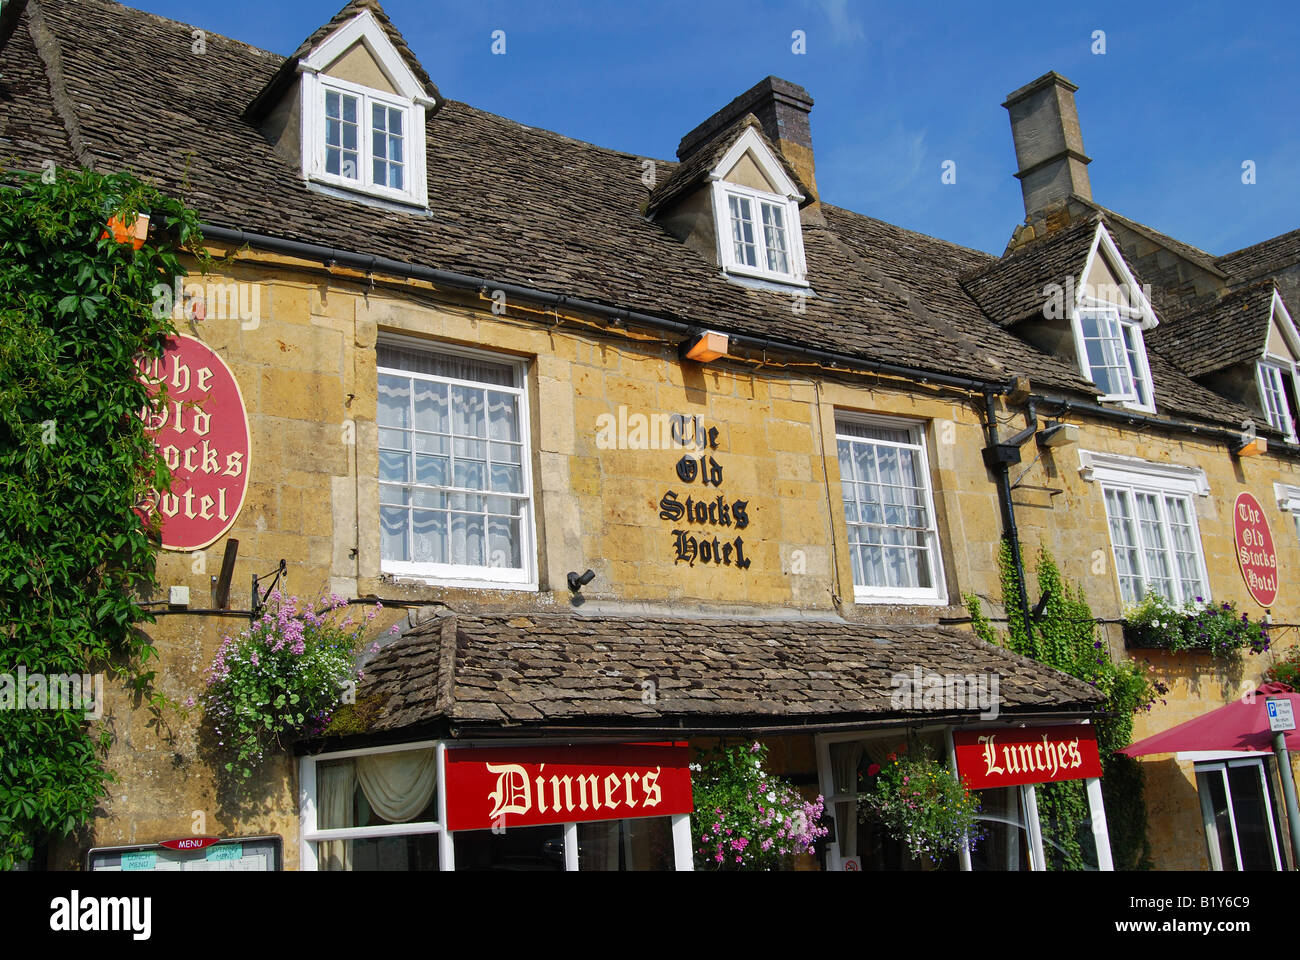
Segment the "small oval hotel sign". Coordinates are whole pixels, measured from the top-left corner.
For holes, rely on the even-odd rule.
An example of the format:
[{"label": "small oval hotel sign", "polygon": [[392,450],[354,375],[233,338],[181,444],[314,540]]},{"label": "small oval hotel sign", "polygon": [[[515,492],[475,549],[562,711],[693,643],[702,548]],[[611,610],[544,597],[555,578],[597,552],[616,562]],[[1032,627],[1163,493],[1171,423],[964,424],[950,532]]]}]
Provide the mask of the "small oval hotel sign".
[{"label": "small oval hotel sign", "polygon": [[147,427],[172,473],[171,489],[142,508],[142,516],[160,513],[162,547],[169,550],[190,551],[208,547],[232,527],[245,499],[250,455],[250,432],[242,396],[233,374],[217,354],[196,338],[178,334],[167,340],[163,357],[141,364],[142,373],[155,393],[165,385],[165,401],[142,413]]},{"label": "small oval hotel sign", "polygon": [[1234,505],[1234,528],[1237,556],[1242,574],[1251,595],[1260,606],[1270,607],[1276,602],[1279,581],[1277,558],[1271,531],[1263,510],[1258,501],[1250,493],[1240,493]]}]

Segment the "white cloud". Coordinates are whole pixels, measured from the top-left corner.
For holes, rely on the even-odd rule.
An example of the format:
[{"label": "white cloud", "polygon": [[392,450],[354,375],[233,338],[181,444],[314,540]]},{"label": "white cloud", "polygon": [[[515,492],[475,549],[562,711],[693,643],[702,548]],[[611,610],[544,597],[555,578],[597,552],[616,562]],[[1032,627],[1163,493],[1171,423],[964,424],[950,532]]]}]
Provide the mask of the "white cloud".
[{"label": "white cloud", "polygon": [[865,35],[862,25],[851,14],[849,8],[849,0],[817,0],[830,23],[833,42],[842,43],[863,39]]}]

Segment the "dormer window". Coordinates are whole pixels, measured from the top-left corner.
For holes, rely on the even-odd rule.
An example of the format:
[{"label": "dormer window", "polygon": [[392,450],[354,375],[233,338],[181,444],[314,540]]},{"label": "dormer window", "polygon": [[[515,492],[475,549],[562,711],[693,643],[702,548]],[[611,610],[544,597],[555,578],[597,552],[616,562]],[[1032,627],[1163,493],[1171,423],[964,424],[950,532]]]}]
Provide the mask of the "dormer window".
[{"label": "dormer window", "polygon": [[1293,443],[1296,439],[1296,433],[1285,386],[1285,379],[1288,373],[1294,374],[1276,363],[1261,361],[1257,364],[1257,375],[1262,405],[1269,424],[1275,429],[1287,436]]},{"label": "dormer window", "polygon": [[355,85],[342,83],[330,77],[321,77],[323,131],[317,179],[390,197],[398,201],[413,199],[409,189],[407,133],[411,128],[410,118],[413,105]]},{"label": "dormer window", "polygon": [[725,189],[731,229],[732,247],[732,260],[728,268],[780,280],[792,280],[789,236],[786,224],[790,213],[788,201],[728,185]]},{"label": "dormer window", "polygon": [[1142,331],[1156,327],[1158,322],[1148,298],[1125,263],[1105,227],[1099,224],[1082,272],[1072,316],[1076,350],[1082,374],[1096,385],[1102,401],[1118,402],[1128,407],[1150,413],[1155,413],[1154,390]]},{"label": "dormer window", "polygon": [[1117,307],[1080,307],[1077,312],[1077,334],[1083,343],[1080,355],[1084,360],[1085,373],[1097,386],[1102,400],[1123,402],[1142,408],[1152,408],[1150,377],[1140,323],[1122,317]]},{"label": "dormer window", "polygon": [[755,128],[747,128],[737,138],[710,174],[720,264],[727,274],[785,284],[807,286],[799,210],[802,193],[768,148]]},{"label": "dormer window", "polygon": [[437,105],[371,12],[363,11],[320,43],[298,62],[302,93],[302,170],[313,189],[352,197],[366,195],[386,205],[427,207],[424,125],[426,109]]}]

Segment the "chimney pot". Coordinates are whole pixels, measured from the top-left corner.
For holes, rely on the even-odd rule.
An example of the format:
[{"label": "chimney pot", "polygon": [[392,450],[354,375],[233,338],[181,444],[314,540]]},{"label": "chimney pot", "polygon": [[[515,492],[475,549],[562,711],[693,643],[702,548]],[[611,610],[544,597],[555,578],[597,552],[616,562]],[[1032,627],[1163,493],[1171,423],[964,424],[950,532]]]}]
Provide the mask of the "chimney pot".
[{"label": "chimney pot", "polygon": [[677,150],[678,160],[684,160],[720,132],[748,114],[755,116],[769,140],[775,145],[811,192],[814,202],[816,197],[815,168],[809,117],[814,100],[803,87],[774,76],[768,76],[715,113],[683,137]]},{"label": "chimney pot", "polygon": [[1090,159],[1085,153],[1074,97],[1078,87],[1052,70],[1029,84],[1009,94],[1002,106],[1009,111],[1019,170],[1015,175],[1020,180],[1027,217],[1032,220],[1039,220],[1049,211],[1066,205],[1072,194],[1091,201],[1091,190],[1087,170]]}]

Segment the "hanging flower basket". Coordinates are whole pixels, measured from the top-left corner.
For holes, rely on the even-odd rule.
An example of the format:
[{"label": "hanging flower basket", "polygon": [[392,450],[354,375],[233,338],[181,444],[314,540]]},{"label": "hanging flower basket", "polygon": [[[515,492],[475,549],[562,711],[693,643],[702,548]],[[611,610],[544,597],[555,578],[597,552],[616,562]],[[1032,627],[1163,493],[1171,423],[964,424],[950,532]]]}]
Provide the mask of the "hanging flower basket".
[{"label": "hanging flower basket", "polygon": [[[298,597],[285,597],[273,592],[265,614],[235,638],[226,637],[207,672],[207,686],[202,698],[205,715],[217,738],[226,773],[237,783],[247,782],[268,751],[283,748],[291,737],[318,734],[325,729],[349,686],[362,678],[355,660],[366,644],[365,632],[381,607],[378,603],[359,621],[334,615],[346,606],[344,598],[330,594],[317,612],[310,606],[300,607]],[[370,643],[370,653],[379,647]]]},{"label": "hanging flower basket", "polygon": [[756,741],[748,745],[714,749],[702,755],[698,763],[692,763],[692,787],[695,811],[691,819],[696,870],[772,870],[790,866],[796,856],[813,852],[817,842],[827,836],[830,830],[822,824],[824,797],[808,802],[795,787],[766,771],[766,748]]},{"label": "hanging flower basket", "polygon": [[860,790],[859,821],[878,823],[885,833],[907,846],[913,860],[924,856],[936,861],[961,849],[964,840],[972,845],[982,836],[978,819],[980,808],[978,800],[948,767],[933,758],[928,750],[923,748],[912,752],[889,753],[884,764],[871,764]]}]

